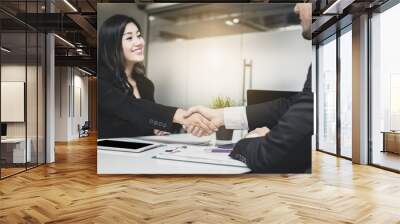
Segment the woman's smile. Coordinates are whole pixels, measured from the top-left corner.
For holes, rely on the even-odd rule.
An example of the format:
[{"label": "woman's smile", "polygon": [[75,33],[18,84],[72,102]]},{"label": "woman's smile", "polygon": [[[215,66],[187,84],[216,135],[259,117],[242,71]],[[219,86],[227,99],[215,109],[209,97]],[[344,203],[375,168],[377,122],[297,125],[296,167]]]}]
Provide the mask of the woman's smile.
[{"label": "woman's smile", "polygon": [[135,54],[142,55],[143,53],[143,47],[138,47],[140,48],[136,48],[132,50],[130,51]]}]

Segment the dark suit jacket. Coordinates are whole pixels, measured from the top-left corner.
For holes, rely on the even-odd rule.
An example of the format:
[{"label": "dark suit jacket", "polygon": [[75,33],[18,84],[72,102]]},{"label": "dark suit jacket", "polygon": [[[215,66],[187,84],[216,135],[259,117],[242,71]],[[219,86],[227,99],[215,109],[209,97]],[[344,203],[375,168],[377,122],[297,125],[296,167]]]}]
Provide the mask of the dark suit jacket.
[{"label": "dark suit jacket", "polygon": [[308,71],[307,79],[302,92],[289,98],[283,98],[268,102],[247,106],[246,111],[250,130],[260,127],[267,126],[270,130],[269,134],[263,137],[243,139],[236,144],[230,156],[235,159],[245,162],[253,172],[272,173],[300,173],[311,170],[311,137],[313,133],[313,94],[311,91],[311,66]]},{"label": "dark suit jacket", "polygon": [[[154,100],[154,85],[146,76],[138,75],[135,79],[141,98],[137,99],[132,95],[128,95],[125,93],[113,83],[113,80],[109,79],[104,74],[103,76],[99,75],[98,82],[98,138],[134,137],[136,136],[153,135],[153,129],[158,129],[171,132],[175,130],[177,126],[172,123],[173,117],[177,109],[178,108],[156,104]],[[106,69],[102,69],[100,72],[106,72]]]}]

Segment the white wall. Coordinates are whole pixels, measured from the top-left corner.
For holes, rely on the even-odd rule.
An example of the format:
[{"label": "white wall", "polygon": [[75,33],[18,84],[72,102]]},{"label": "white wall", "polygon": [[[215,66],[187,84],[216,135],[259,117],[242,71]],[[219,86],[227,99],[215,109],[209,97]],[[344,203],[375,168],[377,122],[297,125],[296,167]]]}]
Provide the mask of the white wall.
[{"label": "white wall", "polygon": [[68,67],[56,67],[55,70],[55,127],[55,141],[66,141],[68,138],[68,126],[67,122],[68,118],[68,102],[69,98],[68,93],[68,87],[70,83],[68,73]]},{"label": "white wall", "polygon": [[[1,80],[7,82],[5,81],[18,82],[24,82],[26,85],[26,75],[28,79],[27,96],[27,104],[28,108],[26,108],[27,112],[27,122],[7,122],[7,137],[25,137],[25,126],[28,125],[28,138],[34,132],[36,136],[36,126],[37,118],[36,109],[37,105],[36,90],[36,79],[33,77],[36,77],[36,67],[27,65],[29,66],[14,64],[1,65]],[[11,108],[1,108],[1,110],[8,110]],[[24,108],[21,109],[24,110]]]},{"label": "white wall", "polygon": [[[2,65],[1,68],[1,80],[4,81],[17,81],[26,82],[25,78],[26,72],[25,68],[26,69],[25,65],[20,65],[16,64],[14,65],[11,64],[7,65]],[[25,122],[10,122],[12,123],[7,123],[7,137],[25,137],[25,129],[26,125]],[[7,110],[7,108],[1,108],[1,110]]]},{"label": "white wall", "polygon": [[5,108],[1,110],[1,122],[24,122],[25,118],[24,117],[24,111],[25,104],[24,106],[25,98],[25,82],[9,82],[1,81],[1,108]]},{"label": "white wall", "polygon": [[[24,117],[22,122],[7,122],[7,137],[12,138],[24,138],[26,135],[29,140],[31,151],[32,161],[36,162],[37,157],[40,163],[44,163],[45,138],[44,140],[45,131],[44,102],[45,98],[44,93],[45,93],[44,86],[44,74],[41,66],[37,66],[16,64],[3,64],[1,67],[1,80],[7,82],[24,82],[26,91],[26,99],[22,99],[22,107],[16,108],[2,106],[1,109],[3,112],[14,113],[18,112],[11,110],[20,110],[18,113],[22,113],[22,117],[26,112],[26,120]],[[22,89],[20,93],[24,95],[24,90]],[[2,98],[7,96],[2,95]]]},{"label": "white wall", "polygon": [[[31,70],[32,70],[32,66],[25,67],[25,65],[11,64],[7,64],[9,65],[2,65],[1,68],[1,81],[4,82],[21,82],[26,83],[26,69]],[[23,121],[21,122],[7,122],[8,124],[8,136],[19,137],[24,137],[25,135],[25,122]],[[2,115],[5,111],[10,110],[10,108],[6,108],[2,107]],[[24,114],[24,107],[20,108],[22,110],[22,114]],[[8,96],[2,96],[2,98],[6,97]],[[24,118],[21,119],[24,120]],[[32,73],[27,73],[30,74]],[[3,103],[2,104],[4,107]]]},{"label": "white wall", "polygon": [[248,58],[253,60],[254,68],[254,72],[253,86],[255,89],[276,90],[297,91],[301,91],[307,75],[308,68],[311,64],[312,54],[312,47],[311,42],[304,39],[301,34],[301,27],[297,26],[295,30],[283,31],[278,30],[273,32],[257,33],[245,34],[243,46],[244,52],[244,58]]},{"label": "white wall", "polygon": [[[83,125],[85,121],[88,121],[88,80],[87,76],[84,77],[80,75],[75,74],[74,77],[74,93],[73,91],[74,97],[73,95],[74,101],[74,109],[73,107],[74,112],[72,113],[71,126],[72,127],[71,132],[72,138],[77,138],[79,137],[78,128],[77,130],[78,123],[81,127]],[[82,110],[80,114],[80,109]],[[78,93],[79,89],[80,93]],[[81,108],[78,107],[81,106]],[[78,101],[80,100],[81,102]]]},{"label": "white wall", "polygon": [[[79,138],[78,137],[78,124],[83,125],[88,119],[88,78],[85,76],[77,69],[69,67],[56,67],[56,75],[55,108],[55,121],[56,125],[55,141],[67,141]],[[79,108],[76,106],[80,104],[82,108],[82,114],[79,113]],[[79,103],[79,98],[82,102]],[[81,97],[79,95],[79,88]]]},{"label": "white wall", "polygon": [[155,83],[155,97],[157,102],[172,106],[187,107],[198,104],[209,105],[212,99],[217,96],[229,96],[237,102],[242,102],[243,59],[252,60],[253,68],[253,89],[301,91],[305,80],[308,67],[311,63],[311,42],[302,39],[300,26],[293,30],[256,33],[250,33],[242,35],[236,35],[197,39],[166,42],[149,43],[147,75]]}]

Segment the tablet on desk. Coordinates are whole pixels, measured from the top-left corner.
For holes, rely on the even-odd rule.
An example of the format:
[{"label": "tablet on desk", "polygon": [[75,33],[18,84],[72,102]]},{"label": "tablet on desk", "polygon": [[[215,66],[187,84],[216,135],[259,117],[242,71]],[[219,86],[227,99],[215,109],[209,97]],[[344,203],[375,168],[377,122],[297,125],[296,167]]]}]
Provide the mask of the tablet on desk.
[{"label": "tablet on desk", "polygon": [[103,150],[117,151],[128,152],[138,153],[142,152],[162,146],[164,146],[162,144],[158,144],[141,142],[136,142],[117,140],[101,140],[97,142],[97,146],[104,147]]}]

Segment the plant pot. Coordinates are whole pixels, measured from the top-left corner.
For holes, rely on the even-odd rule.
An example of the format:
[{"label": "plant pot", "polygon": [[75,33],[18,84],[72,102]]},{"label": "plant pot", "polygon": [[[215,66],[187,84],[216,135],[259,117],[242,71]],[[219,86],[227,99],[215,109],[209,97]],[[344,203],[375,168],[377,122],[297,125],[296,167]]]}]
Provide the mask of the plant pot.
[{"label": "plant pot", "polygon": [[233,132],[233,130],[231,129],[227,129],[223,126],[224,127],[220,127],[218,131],[216,133],[216,140],[221,140],[225,141],[230,140],[228,141],[232,140]]}]

